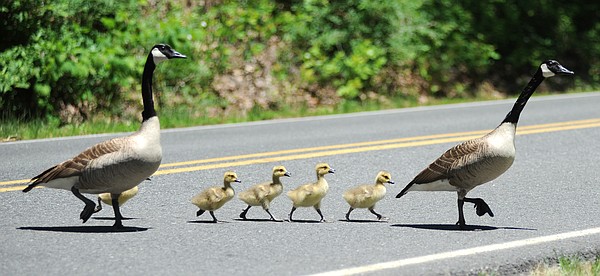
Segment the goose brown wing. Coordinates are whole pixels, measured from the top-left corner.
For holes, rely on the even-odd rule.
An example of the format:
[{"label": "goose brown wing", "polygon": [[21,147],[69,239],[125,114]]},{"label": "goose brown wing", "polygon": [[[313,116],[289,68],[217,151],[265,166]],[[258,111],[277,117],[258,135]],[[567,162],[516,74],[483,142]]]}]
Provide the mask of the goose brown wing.
[{"label": "goose brown wing", "polygon": [[22,191],[26,192],[41,183],[46,183],[55,179],[81,175],[82,170],[87,166],[87,164],[91,161],[104,155],[118,151],[122,148],[125,141],[123,137],[112,139],[92,146],[73,158],[48,169],[40,174],[32,178],[30,184]]},{"label": "goose brown wing", "polygon": [[458,170],[469,162],[470,158],[469,157],[478,152],[481,145],[481,139],[474,139],[472,140],[466,141],[453,147],[448,150],[415,177],[411,182],[417,184],[428,183],[443,179],[447,179],[452,175],[452,171]]}]

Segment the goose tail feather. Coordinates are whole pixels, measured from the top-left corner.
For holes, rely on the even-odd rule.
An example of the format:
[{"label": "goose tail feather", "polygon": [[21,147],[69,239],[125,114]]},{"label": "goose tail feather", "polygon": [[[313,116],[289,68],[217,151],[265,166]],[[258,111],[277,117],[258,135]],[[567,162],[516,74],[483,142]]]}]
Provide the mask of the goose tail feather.
[{"label": "goose tail feather", "polygon": [[405,195],[415,183],[416,182],[410,182],[401,192],[396,195],[396,198],[399,198]]},{"label": "goose tail feather", "polygon": [[30,184],[24,189],[23,190],[24,193],[28,192],[37,186],[41,183],[42,183],[42,180],[41,180],[46,174],[50,172],[56,168],[56,166],[55,166],[46,170],[38,175],[34,177],[30,180]]}]

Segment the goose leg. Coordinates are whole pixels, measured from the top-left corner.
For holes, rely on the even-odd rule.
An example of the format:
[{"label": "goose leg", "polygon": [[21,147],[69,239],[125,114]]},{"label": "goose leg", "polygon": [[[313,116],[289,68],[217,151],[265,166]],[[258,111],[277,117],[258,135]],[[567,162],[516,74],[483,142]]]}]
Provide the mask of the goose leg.
[{"label": "goose leg", "polygon": [[239,217],[245,220],[246,220],[246,215],[248,211],[251,207],[252,206],[248,205],[247,208],[242,211],[242,213],[240,213]]},{"label": "goose leg", "polygon": [[218,222],[217,218],[215,216],[213,211],[209,211],[209,212],[213,219],[213,222],[216,223]]},{"label": "goose leg", "polygon": [[292,216],[296,209],[296,207],[292,207],[291,211],[289,215],[289,220],[290,222],[294,221],[292,217]]},{"label": "goose leg", "polygon": [[465,222],[463,210],[464,202],[464,200],[459,198],[458,201],[458,206],[459,218],[457,223],[455,224],[457,225],[461,228],[459,229],[464,229],[466,225]]},{"label": "goose leg", "polygon": [[120,195],[121,194],[111,194],[112,200],[112,204],[115,216],[115,222],[113,226],[113,227],[118,228],[123,228],[122,219],[123,218],[121,214],[118,199]]},{"label": "goose leg", "polygon": [[378,220],[386,219],[388,219],[384,217],[380,214],[374,211],[374,208],[369,208],[369,210],[372,214],[376,215]]},{"label": "goose leg", "polygon": [[80,214],[80,219],[82,219],[84,224],[90,217],[91,217],[94,212],[95,208],[95,203],[91,200],[82,195],[78,189],[73,186],[70,191],[78,198],[85,203],[85,207],[84,208]]},{"label": "goose leg", "polygon": [[350,221],[350,217],[349,219],[350,213],[355,209],[351,207],[350,207],[348,212],[346,213],[346,217],[345,215],[347,221]]},{"label": "goose leg", "polygon": [[199,209],[196,213],[197,217],[198,216],[202,215],[205,211],[206,210]]},{"label": "goose leg", "polygon": [[464,198],[464,201],[469,202],[474,204],[476,209],[476,213],[478,216],[482,216],[486,214],[487,213],[490,217],[494,217],[494,215],[487,203],[482,199],[480,198]]},{"label": "goose leg", "polygon": [[100,197],[98,197],[98,204],[95,208],[94,213],[96,213],[102,210],[102,202]]}]

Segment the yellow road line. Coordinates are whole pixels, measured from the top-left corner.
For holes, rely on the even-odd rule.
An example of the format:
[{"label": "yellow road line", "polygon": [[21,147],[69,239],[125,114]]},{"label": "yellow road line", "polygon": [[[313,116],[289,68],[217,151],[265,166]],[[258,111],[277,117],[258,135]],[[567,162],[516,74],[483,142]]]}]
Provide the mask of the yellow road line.
[{"label": "yellow road line", "polygon": [[[260,157],[313,151],[326,150],[364,146],[371,145],[402,142],[420,140],[469,135],[482,135],[488,133],[491,129],[483,130],[463,132],[456,133],[438,134],[421,136],[400,138],[384,140],[362,142],[345,144],[315,147],[295,149],[276,151],[258,153],[242,155],[222,157],[198,160],[185,161],[181,162],[162,164],[161,168],[177,166],[191,165],[216,162],[227,161],[241,159]],[[596,119],[592,119],[564,122],[543,124],[519,127],[519,130],[524,130],[537,129],[551,127],[555,127],[567,125],[574,125],[600,122],[600,118]]]},{"label": "yellow road line", "polygon": [[[364,152],[409,147],[455,142],[460,142],[479,137],[491,130],[480,130],[464,132],[430,135],[354,143],[326,146],[295,149],[242,155],[172,163],[162,165],[161,167],[169,167],[191,165],[207,163],[213,163],[215,164],[158,170],[154,175],[172,174],[202,170],[268,163],[320,157]],[[574,121],[523,126],[518,128],[517,135],[522,135],[598,127],[600,127],[600,118],[596,119],[591,119]],[[11,185],[28,183],[29,179],[17,180],[0,182],[0,185]],[[15,187],[0,188],[0,192],[4,192],[20,190],[26,186],[13,186]],[[228,161],[230,160],[240,160],[230,162],[214,163],[215,162]],[[263,157],[265,158],[249,159],[256,157]],[[298,153],[294,155],[284,155]]]}]

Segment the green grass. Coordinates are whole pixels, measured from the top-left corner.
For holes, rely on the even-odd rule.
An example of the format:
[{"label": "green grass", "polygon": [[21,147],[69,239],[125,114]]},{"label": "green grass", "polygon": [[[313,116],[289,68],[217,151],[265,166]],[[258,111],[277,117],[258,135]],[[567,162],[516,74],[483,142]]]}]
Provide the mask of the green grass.
[{"label": "green grass", "polygon": [[[472,98],[428,99],[427,104],[421,104],[414,98],[408,98],[389,99],[384,102],[368,101],[363,102],[353,101],[342,101],[336,106],[329,106],[317,108],[295,107],[284,106],[276,110],[253,109],[243,116],[239,114],[231,114],[227,116],[201,117],[195,117],[189,116],[193,109],[206,108],[202,106],[189,107],[187,106],[174,109],[160,110],[158,112],[162,129],[228,123],[234,123],[274,119],[337,114],[398,108],[412,107],[426,105],[435,105],[479,101],[498,99],[498,96],[486,95],[480,95]],[[126,132],[136,131],[139,127],[139,121],[116,122],[111,120],[93,118],[82,123],[61,125],[59,119],[39,119],[26,121],[19,119],[0,117],[0,142],[81,135],[105,133]]]},{"label": "green grass", "polygon": [[592,261],[587,261],[583,260],[579,257],[575,256],[563,256],[558,259],[558,264],[552,264],[542,263],[537,266],[530,274],[533,276],[557,276],[561,275],[576,276],[600,275],[600,258],[596,256],[596,259]]}]

